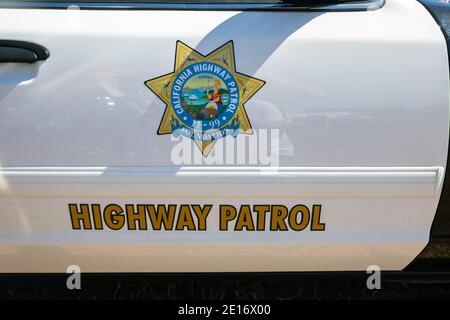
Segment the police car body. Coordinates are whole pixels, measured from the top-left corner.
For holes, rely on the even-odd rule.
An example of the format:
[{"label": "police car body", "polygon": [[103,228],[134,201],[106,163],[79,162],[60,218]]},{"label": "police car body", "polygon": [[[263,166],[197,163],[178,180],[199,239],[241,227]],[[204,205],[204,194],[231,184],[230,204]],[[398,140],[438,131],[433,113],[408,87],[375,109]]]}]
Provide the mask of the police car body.
[{"label": "police car body", "polygon": [[44,1],[0,1],[0,273],[64,272],[69,265],[78,265],[83,272],[238,272],[281,271],[361,271],[374,264],[385,270],[405,270],[433,240],[450,237],[450,222],[444,195],[449,137],[449,59],[447,41],[449,3],[436,1],[394,0],[334,1],[172,1],[106,2],[48,0]]}]

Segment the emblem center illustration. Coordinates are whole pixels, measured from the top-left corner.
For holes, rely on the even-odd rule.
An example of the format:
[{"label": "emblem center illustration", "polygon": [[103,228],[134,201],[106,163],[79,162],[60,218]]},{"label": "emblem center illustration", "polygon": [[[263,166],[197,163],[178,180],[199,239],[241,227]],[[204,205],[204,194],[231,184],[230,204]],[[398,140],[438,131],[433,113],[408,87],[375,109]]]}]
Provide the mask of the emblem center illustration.
[{"label": "emblem center illustration", "polygon": [[173,72],[144,82],[146,86],[158,96],[167,105],[157,134],[169,134],[180,135],[190,138],[198,145],[204,156],[208,155],[216,140],[229,135],[234,136],[241,134],[252,134],[252,129],[243,104],[264,85],[264,81],[236,72],[235,66],[233,42],[229,42],[209,54],[204,56],[178,40],[176,49],[175,68]]},{"label": "emblem center illustration", "polygon": [[[202,135],[203,132],[210,130],[227,128],[233,130],[239,129],[232,125],[226,125],[231,121],[235,115],[239,104],[239,90],[235,79],[232,74],[218,64],[207,62],[205,63],[196,63],[182,70],[176,78],[173,84],[171,92],[171,104],[174,112],[180,125],[192,130],[190,137],[195,140],[203,140],[214,139],[214,135]],[[180,129],[174,124],[173,130]],[[222,135],[226,135],[225,131]]]}]

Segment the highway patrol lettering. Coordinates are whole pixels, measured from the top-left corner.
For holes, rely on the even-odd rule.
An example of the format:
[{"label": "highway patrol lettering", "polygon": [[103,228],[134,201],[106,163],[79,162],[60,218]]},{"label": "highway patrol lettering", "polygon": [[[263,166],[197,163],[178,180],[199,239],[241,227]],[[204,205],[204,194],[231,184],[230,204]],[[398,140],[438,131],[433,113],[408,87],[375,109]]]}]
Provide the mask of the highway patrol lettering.
[{"label": "highway patrol lettering", "polygon": [[[103,206],[99,204],[68,204],[71,223],[74,230],[155,230],[178,231],[206,231],[209,227],[208,218],[213,210],[213,204],[167,204],[126,204],[122,206],[117,204],[110,204]],[[253,205],[243,204],[239,207],[228,204],[218,205],[218,225],[212,227],[221,231],[324,231],[326,225],[321,220],[321,205],[317,204],[310,206],[299,204],[289,207],[279,204],[257,204]]]}]

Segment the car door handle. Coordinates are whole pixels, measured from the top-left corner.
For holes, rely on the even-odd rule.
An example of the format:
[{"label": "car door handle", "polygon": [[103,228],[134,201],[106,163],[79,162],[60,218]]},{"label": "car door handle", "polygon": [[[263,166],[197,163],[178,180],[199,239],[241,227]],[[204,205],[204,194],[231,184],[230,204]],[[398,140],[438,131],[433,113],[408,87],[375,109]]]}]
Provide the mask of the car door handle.
[{"label": "car door handle", "polygon": [[31,42],[11,40],[0,40],[0,63],[8,62],[31,63],[48,59],[49,55],[49,51],[45,47]]}]

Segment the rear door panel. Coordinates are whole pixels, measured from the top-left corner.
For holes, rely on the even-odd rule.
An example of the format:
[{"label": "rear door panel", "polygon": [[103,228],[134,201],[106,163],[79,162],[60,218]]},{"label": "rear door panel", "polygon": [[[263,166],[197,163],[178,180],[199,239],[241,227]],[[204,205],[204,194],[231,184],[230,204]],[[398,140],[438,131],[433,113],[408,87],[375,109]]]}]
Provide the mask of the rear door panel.
[{"label": "rear door panel", "polygon": [[[371,263],[392,271],[404,268],[426,245],[440,193],[448,146],[448,59],[444,37],[433,19],[419,3],[411,0],[388,0],[379,10],[347,12],[208,11],[0,9],[0,38],[36,42],[48,48],[51,58],[37,64],[0,64],[0,256],[0,272],[62,272],[70,264],[76,263],[85,271],[161,272],[184,271],[304,271],[365,270]],[[254,162],[210,163],[194,146],[191,164],[174,161],[174,147],[178,144],[170,136],[156,134],[166,106],[143,82],[173,71],[177,41],[181,41],[205,56],[231,40],[233,44],[237,72],[266,81],[264,85],[244,106],[253,129],[277,129],[279,156],[269,164],[258,156]],[[102,210],[112,203],[125,210],[127,204],[138,210],[137,204],[178,205],[212,205],[204,232],[194,218],[196,230],[152,230],[148,219],[148,230],[129,230],[126,225],[119,230],[73,230],[68,204],[75,204],[80,211],[83,204],[98,204]],[[229,223],[227,232],[220,229],[220,205],[247,206],[261,205],[306,206],[312,215],[314,206],[320,206],[320,222],[325,225],[323,230],[312,230],[312,219],[304,230],[270,231],[270,212],[264,231],[234,230],[237,218]],[[236,154],[249,152],[246,144],[236,150]]]}]

